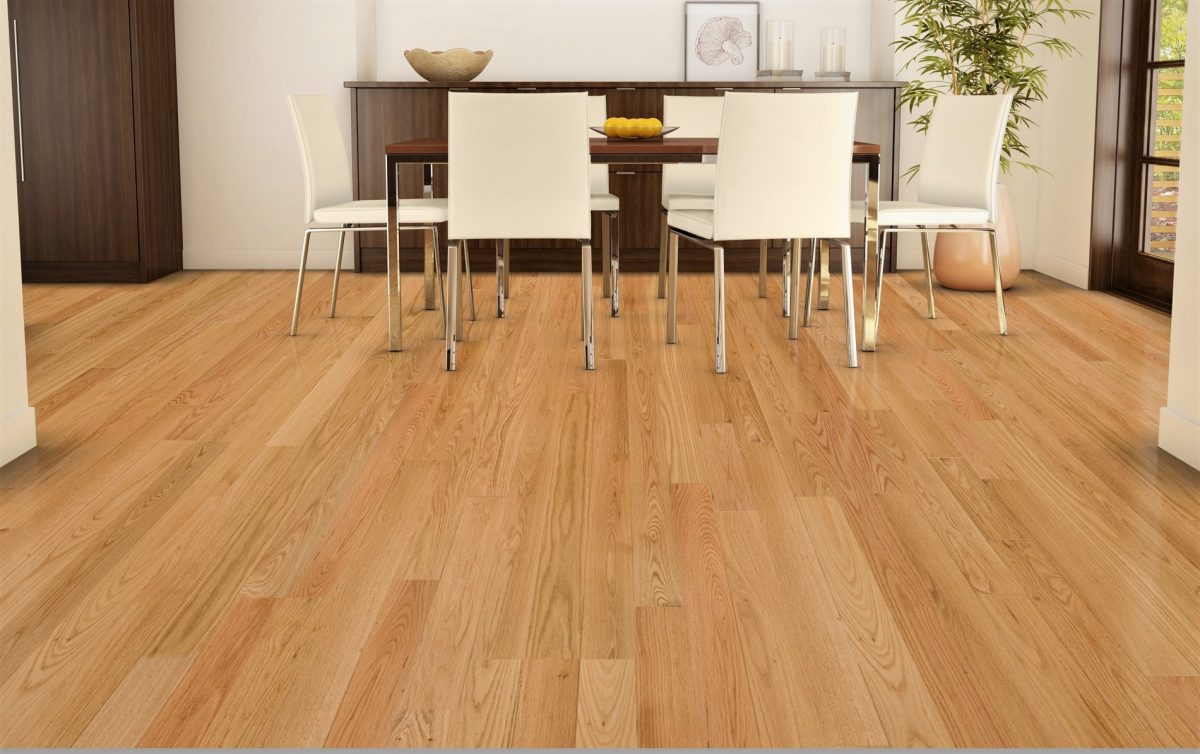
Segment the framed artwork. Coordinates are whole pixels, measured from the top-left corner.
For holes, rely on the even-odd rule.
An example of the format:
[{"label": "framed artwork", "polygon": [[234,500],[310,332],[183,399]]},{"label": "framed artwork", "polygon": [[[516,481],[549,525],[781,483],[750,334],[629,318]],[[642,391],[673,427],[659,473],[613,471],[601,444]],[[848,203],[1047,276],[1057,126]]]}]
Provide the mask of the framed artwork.
[{"label": "framed artwork", "polygon": [[758,68],[759,29],[758,25],[759,7],[757,2],[685,2],[685,81],[732,81],[755,80]]}]

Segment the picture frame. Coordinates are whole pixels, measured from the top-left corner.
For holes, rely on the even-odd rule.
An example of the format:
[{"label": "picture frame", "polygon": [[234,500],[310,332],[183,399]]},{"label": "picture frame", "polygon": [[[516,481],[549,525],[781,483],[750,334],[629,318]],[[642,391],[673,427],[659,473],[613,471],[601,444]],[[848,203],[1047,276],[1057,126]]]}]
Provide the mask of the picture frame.
[{"label": "picture frame", "polygon": [[718,2],[703,0],[684,2],[684,35],[685,81],[747,81],[756,80],[759,60],[759,2]]}]

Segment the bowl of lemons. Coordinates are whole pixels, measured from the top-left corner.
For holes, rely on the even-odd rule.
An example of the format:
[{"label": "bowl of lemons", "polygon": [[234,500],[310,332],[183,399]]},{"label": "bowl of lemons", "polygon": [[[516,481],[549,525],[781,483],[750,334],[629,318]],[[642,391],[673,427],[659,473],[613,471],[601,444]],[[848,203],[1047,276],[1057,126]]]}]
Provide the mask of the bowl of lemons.
[{"label": "bowl of lemons", "polygon": [[604,126],[594,126],[590,129],[611,138],[626,139],[645,139],[656,138],[675,131],[679,127],[664,127],[661,121],[657,118],[633,118],[613,117],[605,120]]}]

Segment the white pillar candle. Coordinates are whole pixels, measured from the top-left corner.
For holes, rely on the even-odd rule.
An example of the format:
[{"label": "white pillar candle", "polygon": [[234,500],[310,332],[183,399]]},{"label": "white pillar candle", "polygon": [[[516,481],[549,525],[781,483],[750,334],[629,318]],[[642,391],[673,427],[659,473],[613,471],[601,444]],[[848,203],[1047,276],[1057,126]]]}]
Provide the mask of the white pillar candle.
[{"label": "white pillar candle", "polygon": [[791,39],[773,38],[768,40],[767,69],[772,70],[791,70],[793,66],[793,44]]}]

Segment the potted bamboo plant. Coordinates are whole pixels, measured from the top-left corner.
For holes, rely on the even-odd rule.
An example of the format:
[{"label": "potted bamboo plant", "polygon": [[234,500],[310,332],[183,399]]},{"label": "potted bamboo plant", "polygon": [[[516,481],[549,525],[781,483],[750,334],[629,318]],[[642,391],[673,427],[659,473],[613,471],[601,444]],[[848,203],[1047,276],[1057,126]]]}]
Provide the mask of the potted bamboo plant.
[{"label": "potted bamboo plant", "polygon": [[[1030,116],[1031,107],[1046,98],[1047,69],[1038,62],[1040,52],[1062,57],[1076,55],[1079,51],[1067,41],[1046,33],[1047,25],[1091,16],[1089,12],[1070,7],[1070,0],[898,0],[906,33],[892,44],[897,51],[913,55],[903,67],[919,75],[902,90],[899,105],[915,116],[911,123],[922,134],[928,129],[933,106],[940,94],[978,95],[1012,93],[1013,105],[1004,139],[1001,166],[1004,174],[1018,168],[1044,172],[1031,159],[1022,132],[1037,125]],[[989,251],[981,234],[939,234],[935,249],[935,273],[942,286],[967,290],[992,290],[994,283]],[[1002,184],[998,191],[999,211],[997,233],[1004,286],[1010,287],[1021,271],[1019,237],[1008,192]],[[910,178],[920,167],[915,165],[905,173]]]}]

